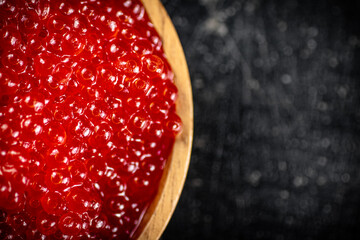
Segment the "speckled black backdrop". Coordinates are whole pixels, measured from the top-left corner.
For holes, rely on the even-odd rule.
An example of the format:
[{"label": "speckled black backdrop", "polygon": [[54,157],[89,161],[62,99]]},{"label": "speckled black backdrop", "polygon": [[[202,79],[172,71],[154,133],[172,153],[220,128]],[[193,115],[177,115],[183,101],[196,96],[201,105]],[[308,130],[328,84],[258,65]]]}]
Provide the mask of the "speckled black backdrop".
[{"label": "speckled black backdrop", "polygon": [[192,81],[195,112],[195,135],[190,169],[183,193],[174,215],[163,235],[162,239],[274,239],[278,240],[295,239],[360,239],[360,111],[359,107],[360,73],[360,28],[360,1],[296,0],[186,0],[162,0],[178,32],[186,54]]}]

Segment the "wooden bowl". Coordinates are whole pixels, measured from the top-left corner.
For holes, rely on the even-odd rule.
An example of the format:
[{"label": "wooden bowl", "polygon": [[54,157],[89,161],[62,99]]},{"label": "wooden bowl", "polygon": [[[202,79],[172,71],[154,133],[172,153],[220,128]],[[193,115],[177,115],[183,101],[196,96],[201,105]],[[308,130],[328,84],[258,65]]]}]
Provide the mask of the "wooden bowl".
[{"label": "wooden bowl", "polygon": [[150,240],[159,239],[170,219],[174,211],[182,191],[189,165],[193,134],[193,106],[191,84],[185,56],[179,39],[175,29],[166,11],[159,0],[142,0],[144,6],[151,20],[163,41],[163,46],[169,62],[175,74],[175,83],[178,89],[178,99],[176,104],[177,114],[181,117],[183,124],[183,128],[182,132],[176,139],[172,153],[164,170],[157,195],[145,214],[142,221],[132,237],[134,239],[144,240],[146,239]]}]

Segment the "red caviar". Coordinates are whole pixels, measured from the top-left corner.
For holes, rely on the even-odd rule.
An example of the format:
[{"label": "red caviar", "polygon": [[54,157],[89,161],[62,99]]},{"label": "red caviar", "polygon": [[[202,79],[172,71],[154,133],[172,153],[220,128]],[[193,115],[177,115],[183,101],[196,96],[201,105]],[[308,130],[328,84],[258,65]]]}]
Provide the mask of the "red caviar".
[{"label": "red caviar", "polygon": [[161,41],[139,0],[86,0],[82,1],[60,0],[2,0],[0,4],[0,229],[0,239],[109,239],[130,238],[156,193],[165,163],[171,151],[175,137],[181,130],[181,121],[175,112],[175,101],[177,97],[177,89],[173,81],[174,76],[164,54]]}]

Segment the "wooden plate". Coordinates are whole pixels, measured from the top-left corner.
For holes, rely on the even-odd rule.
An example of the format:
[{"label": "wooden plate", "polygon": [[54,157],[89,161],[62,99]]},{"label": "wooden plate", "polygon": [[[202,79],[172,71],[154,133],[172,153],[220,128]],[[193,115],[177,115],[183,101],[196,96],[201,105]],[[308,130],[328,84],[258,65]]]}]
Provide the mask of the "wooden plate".
[{"label": "wooden plate", "polygon": [[191,84],[185,56],[179,39],[175,29],[166,11],[159,0],[142,0],[146,10],[151,20],[162,39],[164,50],[175,74],[175,83],[178,89],[177,114],[181,117],[183,124],[183,131],[176,139],[172,153],[165,168],[157,195],[144,216],[142,221],[133,236],[133,239],[145,240],[150,240],[159,239],[171,217],[178,201],[185,181],[189,165],[193,134],[193,106]]}]

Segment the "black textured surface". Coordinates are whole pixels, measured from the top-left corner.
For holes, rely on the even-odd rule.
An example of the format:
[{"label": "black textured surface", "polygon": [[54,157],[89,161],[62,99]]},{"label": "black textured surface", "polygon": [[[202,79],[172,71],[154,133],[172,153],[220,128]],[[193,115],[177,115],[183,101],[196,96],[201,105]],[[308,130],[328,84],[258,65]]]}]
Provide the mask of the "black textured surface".
[{"label": "black textured surface", "polygon": [[186,184],[176,211],[162,238],[171,239],[360,239],[360,135],[359,85],[360,69],[359,63],[360,35],[360,1],[337,1],[283,0],[279,1],[261,0],[187,0],[162,0],[178,32],[186,54],[192,81],[195,112],[195,132],[192,159]]}]

